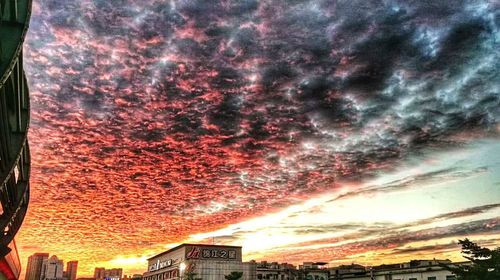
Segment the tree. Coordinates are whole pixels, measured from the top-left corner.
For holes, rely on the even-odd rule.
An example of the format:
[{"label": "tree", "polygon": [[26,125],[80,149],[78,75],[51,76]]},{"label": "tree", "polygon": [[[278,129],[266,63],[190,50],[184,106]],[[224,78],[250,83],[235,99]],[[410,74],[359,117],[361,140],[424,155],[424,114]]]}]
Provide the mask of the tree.
[{"label": "tree", "polygon": [[184,278],[184,280],[202,280],[201,278],[197,278],[196,275],[198,274],[191,272],[186,272]]},{"label": "tree", "polygon": [[458,280],[500,280],[500,247],[492,250],[478,245],[466,238],[465,240],[459,240],[458,244],[462,246],[462,256],[472,262],[470,266],[447,266],[447,268],[456,275]]},{"label": "tree", "polygon": [[224,277],[226,278],[224,279],[229,280],[240,280],[242,278],[243,274],[243,272],[238,272],[234,271]]}]

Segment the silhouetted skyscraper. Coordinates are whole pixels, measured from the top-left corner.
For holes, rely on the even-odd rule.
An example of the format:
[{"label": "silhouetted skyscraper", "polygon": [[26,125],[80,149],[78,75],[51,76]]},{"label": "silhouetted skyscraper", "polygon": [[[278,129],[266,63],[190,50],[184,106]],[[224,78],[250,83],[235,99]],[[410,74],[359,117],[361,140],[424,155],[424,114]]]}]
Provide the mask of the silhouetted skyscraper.
[{"label": "silhouetted skyscraper", "polygon": [[48,259],[49,255],[48,253],[36,253],[29,257],[28,258],[27,266],[26,269],[26,275],[25,280],[40,280],[43,264],[44,261]]},{"label": "silhouetted skyscraper", "polygon": [[67,280],[76,280],[77,272],[78,261],[68,261],[66,265],[66,276]]},{"label": "silhouetted skyscraper", "polygon": [[44,260],[40,280],[62,280],[63,278],[63,273],[64,265],[63,260],[58,259],[55,255],[48,259]]}]

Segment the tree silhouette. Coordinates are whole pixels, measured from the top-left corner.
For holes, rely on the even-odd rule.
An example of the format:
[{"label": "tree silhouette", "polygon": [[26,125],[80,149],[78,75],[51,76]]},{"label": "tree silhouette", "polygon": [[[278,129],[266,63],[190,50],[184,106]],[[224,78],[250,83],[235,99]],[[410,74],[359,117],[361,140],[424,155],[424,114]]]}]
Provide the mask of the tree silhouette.
[{"label": "tree silhouette", "polygon": [[224,279],[229,280],[240,280],[242,278],[243,274],[243,272],[238,272],[234,271],[224,277],[226,278]]},{"label": "tree silhouette", "polygon": [[465,240],[459,240],[459,243],[462,247],[462,251],[463,257],[471,261],[472,265],[468,266],[447,266],[447,268],[456,275],[458,280],[500,280],[500,247],[492,250],[478,245],[466,238]]}]

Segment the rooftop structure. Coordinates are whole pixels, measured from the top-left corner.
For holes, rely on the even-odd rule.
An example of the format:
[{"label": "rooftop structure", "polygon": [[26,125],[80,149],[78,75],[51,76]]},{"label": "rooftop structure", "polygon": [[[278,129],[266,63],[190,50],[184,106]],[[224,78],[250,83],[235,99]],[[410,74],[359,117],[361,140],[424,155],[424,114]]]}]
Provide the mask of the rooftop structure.
[{"label": "rooftop structure", "polygon": [[437,260],[415,260],[408,262],[393,264],[386,264],[370,267],[365,267],[357,264],[345,265],[329,268],[330,274],[330,280],[455,280],[456,278],[447,268],[447,266],[465,265],[468,263],[453,263],[448,260]]}]

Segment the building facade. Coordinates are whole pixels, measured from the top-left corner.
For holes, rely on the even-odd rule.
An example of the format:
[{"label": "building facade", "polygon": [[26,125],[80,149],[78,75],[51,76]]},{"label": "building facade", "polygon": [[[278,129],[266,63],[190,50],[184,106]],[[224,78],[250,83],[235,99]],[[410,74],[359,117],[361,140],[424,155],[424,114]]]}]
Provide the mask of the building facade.
[{"label": "building facade", "polygon": [[242,262],[242,248],[237,246],[208,245],[202,244],[183,244],[148,259],[148,270],[143,275],[143,280],[158,280],[181,279],[191,276],[205,280],[224,280],[226,275],[228,275],[232,272],[240,272],[243,274],[241,280],[252,280],[256,279],[256,262],[250,262],[246,263]]},{"label": "building facade", "polygon": [[329,278],[329,271],[327,267],[327,263],[325,262],[305,262],[301,265],[299,265],[299,269],[298,278],[300,280],[328,280]]},{"label": "building facade", "polygon": [[260,262],[256,263],[256,279],[259,280],[298,280],[298,270],[294,265],[286,263],[269,262],[265,261]]},{"label": "building facade", "polygon": [[225,280],[225,277],[233,272],[242,272],[241,280],[456,280],[456,276],[446,268],[456,266],[469,266],[471,262],[453,263],[448,260],[414,260],[404,263],[368,267],[356,264],[344,265],[329,268],[327,262],[305,262],[297,268],[293,264],[261,261],[242,262],[242,248],[235,246],[192,244],[183,244],[148,259],[148,268],[140,280],[178,280],[191,279],[214,280]]},{"label": "building facade", "polygon": [[120,279],[123,280],[142,280],[142,274],[135,274],[131,275],[125,275]]},{"label": "building facade", "polygon": [[67,280],[63,276],[64,264],[63,260],[57,258],[57,256],[53,255],[53,256],[49,258],[43,262],[41,275],[40,280]]},{"label": "building facade", "polygon": [[105,272],[105,280],[119,280],[122,278],[123,270],[122,268],[114,268],[110,269],[106,269]]},{"label": "building facade", "polygon": [[25,280],[40,280],[44,261],[48,260],[49,256],[49,253],[36,253],[28,257],[28,261],[27,263]]},{"label": "building facade", "polygon": [[142,280],[142,274],[133,274],[131,278],[131,280]]},{"label": "building facade", "polygon": [[67,278],[67,280],[76,280],[77,273],[78,261],[68,261],[66,265],[66,273],[65,278]]},{"label": "building facade", "polygon": [[456,276],[445,268],[448,266],[462,265],[467,263],[452,263],[448,260],[414,260],[409,262],[396,264],[375,266],[373,267],[364,267],[359,265],[343,266],[330,268],[330,280],[456,280]]},{"label": "building facade", "polygon": [[94,270],[94,279],[97,280],[118,280],[122,279],[123,269],[121,268],[117,268],[107,269],[103,267],[96,267]]},{"label": "building facade", "polygon": [[103,267],[96,267],[94,270],[94,279],[98,280],[99,279],[104,279],[105,277],[105,270],[107,270]]},{"label": "building facade", "polygon": [[21,271],[21,266],[14,238],[24,219],[27,209],[29,194],[30,157],[27,141],[27,133],[29,121],[29,101],[27,81],[23,69],[23,57],[22,52],[24,39],[28,28],[31,11],[31,0],[12,0],[8,1],[2,0],[0,4],[0,175],[0,229],[3,234],[0,240],[0,279],[17,280]]}]

